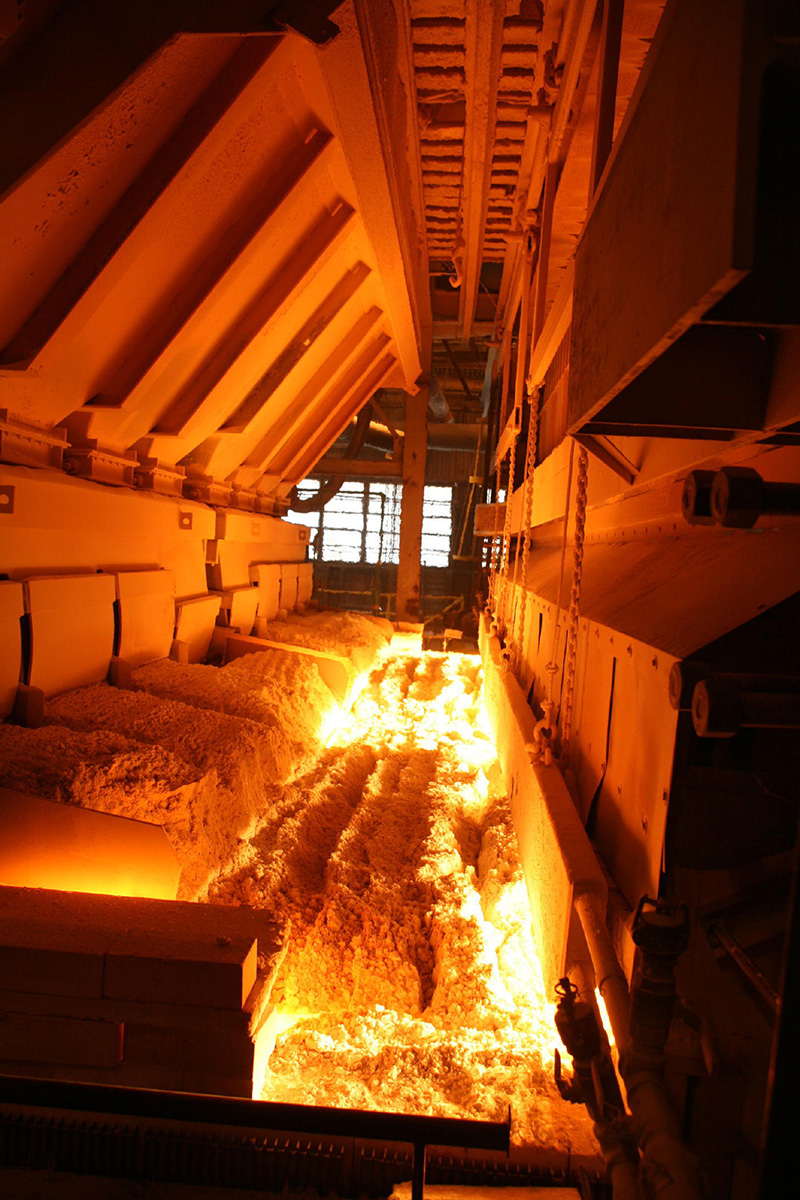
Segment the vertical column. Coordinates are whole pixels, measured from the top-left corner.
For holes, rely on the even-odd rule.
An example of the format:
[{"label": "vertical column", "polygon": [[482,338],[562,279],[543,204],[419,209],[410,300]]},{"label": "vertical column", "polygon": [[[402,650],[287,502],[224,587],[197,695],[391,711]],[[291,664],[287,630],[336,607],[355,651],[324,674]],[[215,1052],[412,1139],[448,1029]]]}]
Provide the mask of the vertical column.
[{"label": "vertical column", "polygon": [[427,448],[427,414],[429,394],[429,386],[423,386],[417,394],[406,398],[406,412],[403,454],[403,485],[399,547],[399,561],[397,581],[396,612],[398,620],[420,621],[421,535]]}]

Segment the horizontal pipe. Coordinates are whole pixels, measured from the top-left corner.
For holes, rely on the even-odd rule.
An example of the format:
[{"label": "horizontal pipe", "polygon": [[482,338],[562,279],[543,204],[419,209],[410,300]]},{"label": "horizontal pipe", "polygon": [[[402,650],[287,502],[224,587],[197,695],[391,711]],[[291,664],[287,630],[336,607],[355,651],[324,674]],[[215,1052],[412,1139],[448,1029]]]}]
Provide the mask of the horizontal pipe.
[{"label": "horizontal pipe", "polygon": [[508,1151],[510,1143],[510,1119],[503,1123],[310,1106],[188,1093],[151,1090],[67,1081],[0,1075],[0,1103],[94,1113],[232,1126],[244,1128],[341,1137],[352,1137],[412,1144],[416,1146],[443,1146]]}]

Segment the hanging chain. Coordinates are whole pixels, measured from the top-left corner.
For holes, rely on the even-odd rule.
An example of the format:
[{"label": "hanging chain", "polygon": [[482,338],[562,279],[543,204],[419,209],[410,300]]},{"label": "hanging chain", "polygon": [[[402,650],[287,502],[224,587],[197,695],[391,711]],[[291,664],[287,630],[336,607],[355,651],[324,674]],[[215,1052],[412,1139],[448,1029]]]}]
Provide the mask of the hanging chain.
[{"label": "hanging chain", "polygon": [[502,462],[498,456],[496,465],[494,504],[494,534],[492,539],[490,569],[489,592],[489,603],[492,614],[496,619],[498,601],[497,590],[498,574],[501,563],[502,539],[502,532],[500,524],[499,494],[500,488]]},{"label": "hanging chain", "polygon": [[511,513],[516,460],[516,434],[511,441],[509,451],[508,475],[506,491],[506,503],[502,552],[502,592],[500,598],[498,617],[499,623],[507,628],[508,622],[508,607],[511,590],[509,576],[510,560],[511,524]]},{"label": "hanging chain", "polygon": [[582,584],[588,479],[588,453],[584,447],[580,447],[578,457],[576,508],[573,554],[573,571],[568,625],[561,722],[561,751],[562,757],[568,745],[571,731],[574,701],[575,673]]},{"label": "hanging chain", "polygon": [[529,595],[527,587],[528,564],[531,542],[531,531],[533,523],[533,502],[534,474],[538,443],[539,403],[539,393],[538,389],[530,396],[530,403],[525,466],[522,566],[521,583],[522,594],[521,598],[519,627],[516,635],[517,649],[517,668],[519,672],[523,667],[525,631]]}]

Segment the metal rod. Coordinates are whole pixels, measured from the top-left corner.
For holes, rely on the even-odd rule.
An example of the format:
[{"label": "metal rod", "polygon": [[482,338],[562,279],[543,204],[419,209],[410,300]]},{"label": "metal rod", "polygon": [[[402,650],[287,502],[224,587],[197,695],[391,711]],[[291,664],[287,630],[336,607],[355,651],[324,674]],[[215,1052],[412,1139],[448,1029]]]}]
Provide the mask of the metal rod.
[{"label": "metal rod", "polygon": [[619,1052],[623,1054],[629,1039],[629,1020],[630,998],[627,980],[620,964],[605,922],[604,904],[596,893],[587,891],[575,897],[573,903],[585,936],[596,978],[598,990],[603,997]]},{"label": "metal rod", "polygon": [[356,1137],[412,1144],[416,1146],[435,1145],[509,1151],[510,1122],[491,1122],[300,1105],[188,1093],[150,1090],[66,1081],[0,1075],[0,1103],[95,1113],[120,1115],[312,1134],[323,1134],[336,1137]]},{"label": "metal rod", "polygon": [[708,932],[711,937],[715,938],[726,951],[737,966],[775,1013],[779,1009],[779,994],[721,919],[710,924]]},{"label": "metal rod", "polygon": [[426,1158],[427,1148],[425,1144],[415,1144],[413,1152],[412,1193],[412,1200],[424,1200],[424,1192],[426,1165]]},{"label": "metal rod", "polygon": [[449,358],[468,400],[471,402],[475,400],[468,383],[455,356],[453,349],[447,339],[442,339]]}]

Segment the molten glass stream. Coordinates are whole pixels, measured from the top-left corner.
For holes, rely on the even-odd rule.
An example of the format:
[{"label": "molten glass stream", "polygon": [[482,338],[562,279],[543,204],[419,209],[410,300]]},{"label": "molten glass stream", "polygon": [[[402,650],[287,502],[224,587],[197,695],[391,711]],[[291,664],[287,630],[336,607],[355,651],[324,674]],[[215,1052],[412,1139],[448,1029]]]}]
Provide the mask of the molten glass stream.
[{"label": "molten glass stream", "polygon": [[531,934],[530,911],[507,800],[482,704],[480,661],[470,655],[424,654],[418,649],[388,650],[342,723],[331,731],[314,768],[278,792],[237,862],[210,890],[217,901],[267,906],[289,926],[288,947],[272,992],[278,1019],[268,1027],[276,1041],[253,1095],[268,1100],[503,1121],[511,1105],[513,1143],[593,1156],[597,1149],[585,1112],[562,1101],[553,1083],[554,1005],[546,996]]}]

